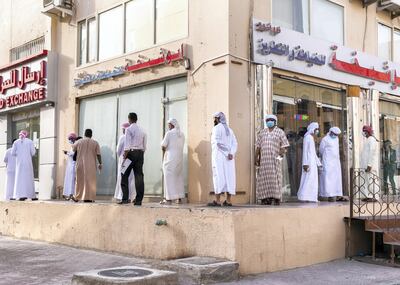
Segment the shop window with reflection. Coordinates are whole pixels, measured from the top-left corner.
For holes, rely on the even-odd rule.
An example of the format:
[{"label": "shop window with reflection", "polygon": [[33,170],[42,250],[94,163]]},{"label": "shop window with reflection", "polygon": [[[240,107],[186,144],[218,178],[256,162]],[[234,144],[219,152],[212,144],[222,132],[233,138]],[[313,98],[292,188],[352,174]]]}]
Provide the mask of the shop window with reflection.
[{"label": "shop window with reflection", "polygon": [[[328,133],[330,128],[334,126],[340,127],[346,137],[346,110],[343,104],[345,94],[339,90],[326,88],[282,78],[275,76],[273,79],[273,112],[278,118],[278,126],[284,130],[290,144],[286,157],[286,161],[283,162],[283,187],[284,199],[288,199],[291,196],[296,196],[299,187],[301,175],[302,163],[303,137],[307,130],[307,126],[312,122],[318,122],[321,130],[321,136],[316,139],[317,152],[322,137]],[[343,135],[340,140],[340,151],[342,164],[343,180],[347,179],[346,162],[346,156]],[[348,185],[344,182],[343,185]]]},{"label": "shop window with reflection", "polygon": [[380,175],[383,179],[383,184],[384,194],[399,194],[400,177],[399,173],[400,169],[400,103],[385,101],[380,101],[380,126],[381,148],[381,160]]}]

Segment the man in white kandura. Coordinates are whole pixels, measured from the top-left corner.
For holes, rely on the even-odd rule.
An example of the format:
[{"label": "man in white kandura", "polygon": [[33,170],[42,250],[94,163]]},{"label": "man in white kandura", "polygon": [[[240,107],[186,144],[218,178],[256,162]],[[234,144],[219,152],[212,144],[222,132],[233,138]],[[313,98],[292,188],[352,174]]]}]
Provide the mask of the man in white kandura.
[{"label": "man in white kandura", "polygon": [[15,182],[13,194],[15,199],[22,201],[29,199],[36,200],[35,194],[34,183],[34,174],[33,169],[32,158],[36,152],[33,141],[29,139],[27,131],[23,130],[19,132],[19,139],[14,142],[12,149],[12,155],[16,156],[16,161]]},{"label": "man in white kandura", "polygon": [[380,191],[379,186],[377,186],[378,180],[378,172],[377,168],[379,155],[379,149],[378,140],[374,137],[374,132],[371,126],[365,125],[362,130],[365,138],[360,159],[360,167],[363,171],[361,175],[360,195],[355,194],[363,200],[361,201],[368,202],[375,202],[379,199]]},{"label": "man in white kandura", "polygon": [[[116,184],[114,198],[117,200],[121,201],[123,195],[121,187],[121,171],[122,163],[124,160],[123,156],[124,152],[125,138],[125,130],[131,125],[127,122],[121,125],[122,131],[123,134],[120,136],[117,147],[118,163],[117,183]],[[136,194],[134,178],[134,172],[132,171],[130,175],[128,180],[129,182],[129,200],[127,201],[134,201]]]},{"label": "man in white kandura", "polygon": [[214,114],[214,125],[211,138],[212,156],[212,167],[214,190],[216,200],[208,204],[208,206],[221,206],[220,197],[222,193],[227,193],[227,198],[223,203],[224,206],[232,206],[231,200],[231,196],[236,194],[235,158],[234,158],[237,151],[237,141],[233,131],[228,126],[224,113],[220,112]]},{"label": "man in white kandura", "polygon": [[300,187],[297,196],[300,201],[314,202],[318,202],[318,168],[322,166],[320,161],[316,153],[316,150],[314,138],[319,134],[319,124],[313,121],[308,127],[303,141],[302,172]]},{"label": "man in white kandura", "polygon": [[[12,155],[12,148],[8,148],[6,152],[4,158],[4,162],[6,165],[7,174],[5,191],[4,200],[7,201],[11,200],[13,197],[15,178],[16,158],[16,157]],[[13,142],[11,143],[13,143],[17,140],[13,140]]]},{"label": "man in white kandura", "polygon": [[67,138],[70,145],[71,145],[71,149],[69,151],[65,150],[63,151],[64,153],[67,157],[67,164],[65,174],[64,182],[63,195],[64,199],[69,200],[71,199],[75,192],[76,175],[75,162],[73,159],[74,155],[75,152],[72,150],[72,146],[75,142],[78,136],[74,133],[70,133]]},{"label": "man in white kandura", "polygon": [[337,127],[331,127],[329,132],[322,140],[319,148],[319,152],[322,158],[322,170],[320,178],[320,196],[328,199],[329,202],[342,201],[344,200],[343,196],[342,183],[342,175],[340,158],[339,145],[339,135],[341,134],[341,130]]},{"label": "man in white kandura", "polygon": [[169,119],[168,122],[169,131],[167,131],[161,145],[164,153],[163,167],[164,179],[164,199],[159,203],[164,204],[169,204],[173,199],[177,203],[181,203],[181,199],[185,197],[183,165],[183,149],[185,141],[184,135],[181,131],[178,121],[175,119]]}]

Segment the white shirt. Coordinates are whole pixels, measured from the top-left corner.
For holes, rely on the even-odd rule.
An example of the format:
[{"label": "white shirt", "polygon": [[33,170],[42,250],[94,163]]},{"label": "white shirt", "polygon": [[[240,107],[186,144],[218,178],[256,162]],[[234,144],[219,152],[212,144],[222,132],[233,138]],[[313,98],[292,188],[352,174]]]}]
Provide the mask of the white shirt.
[{"label": "white shirt", "polygon": [[4,161],[6,163],[7,167],[7,172],[13,173],[15,172],[16,164],[16,157],[12,155],[12,148],[9,148],[6,152],[5,154]]},{"label": "white shirt", "polygon": [[147,137],[143,130],[135,123],[132,123],[125,131],[125,137],[124,150],[141,150],[145,151],[146,149],[146,143]]}]

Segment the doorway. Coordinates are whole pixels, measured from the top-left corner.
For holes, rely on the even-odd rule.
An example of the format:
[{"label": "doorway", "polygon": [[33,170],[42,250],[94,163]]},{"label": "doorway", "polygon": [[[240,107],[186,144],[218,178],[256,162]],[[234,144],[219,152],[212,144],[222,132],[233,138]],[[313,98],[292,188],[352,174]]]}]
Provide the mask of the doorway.
[{"label": "doorway", "polygon": [[[286,157],[286,159],[283,163],[283,197],[287,200],[297,195],[300,183],[302,167],[303,138],[307,130],[307,126],[312,122],[318,122],[320,126],[320,135],[316,140],[317,154],[319,144],[324,135],[326,135],[331,127],[336,126],[340,128],[343,134],[340,138],[340,152],[342,164],[342,178],[345,182],[346,173],[345,152],[343,136],[346,136],[346,119],[345,98],[345,93],[340,90],[331,89],[300,82],[293,81],[275,76],[273,80],[273,112],[278,118],[278,126],[284,130],[290,143]],[[344,182],[343,185],[348,185]]]}]

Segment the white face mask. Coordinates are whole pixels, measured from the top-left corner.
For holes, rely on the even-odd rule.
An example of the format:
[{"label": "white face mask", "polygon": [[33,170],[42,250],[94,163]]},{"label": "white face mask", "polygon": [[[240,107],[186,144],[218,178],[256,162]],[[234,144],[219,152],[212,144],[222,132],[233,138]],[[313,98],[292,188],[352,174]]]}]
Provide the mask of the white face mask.
[{"label": "white face mask", "polygon": [[321,132],[317,129],[317,130],[314,131],[314,134],[317,135]]},{"label": "white face mask", "polygon": [[364,133],[363,131],[362,136],[367,137],[367,133],[365,131]]}]

